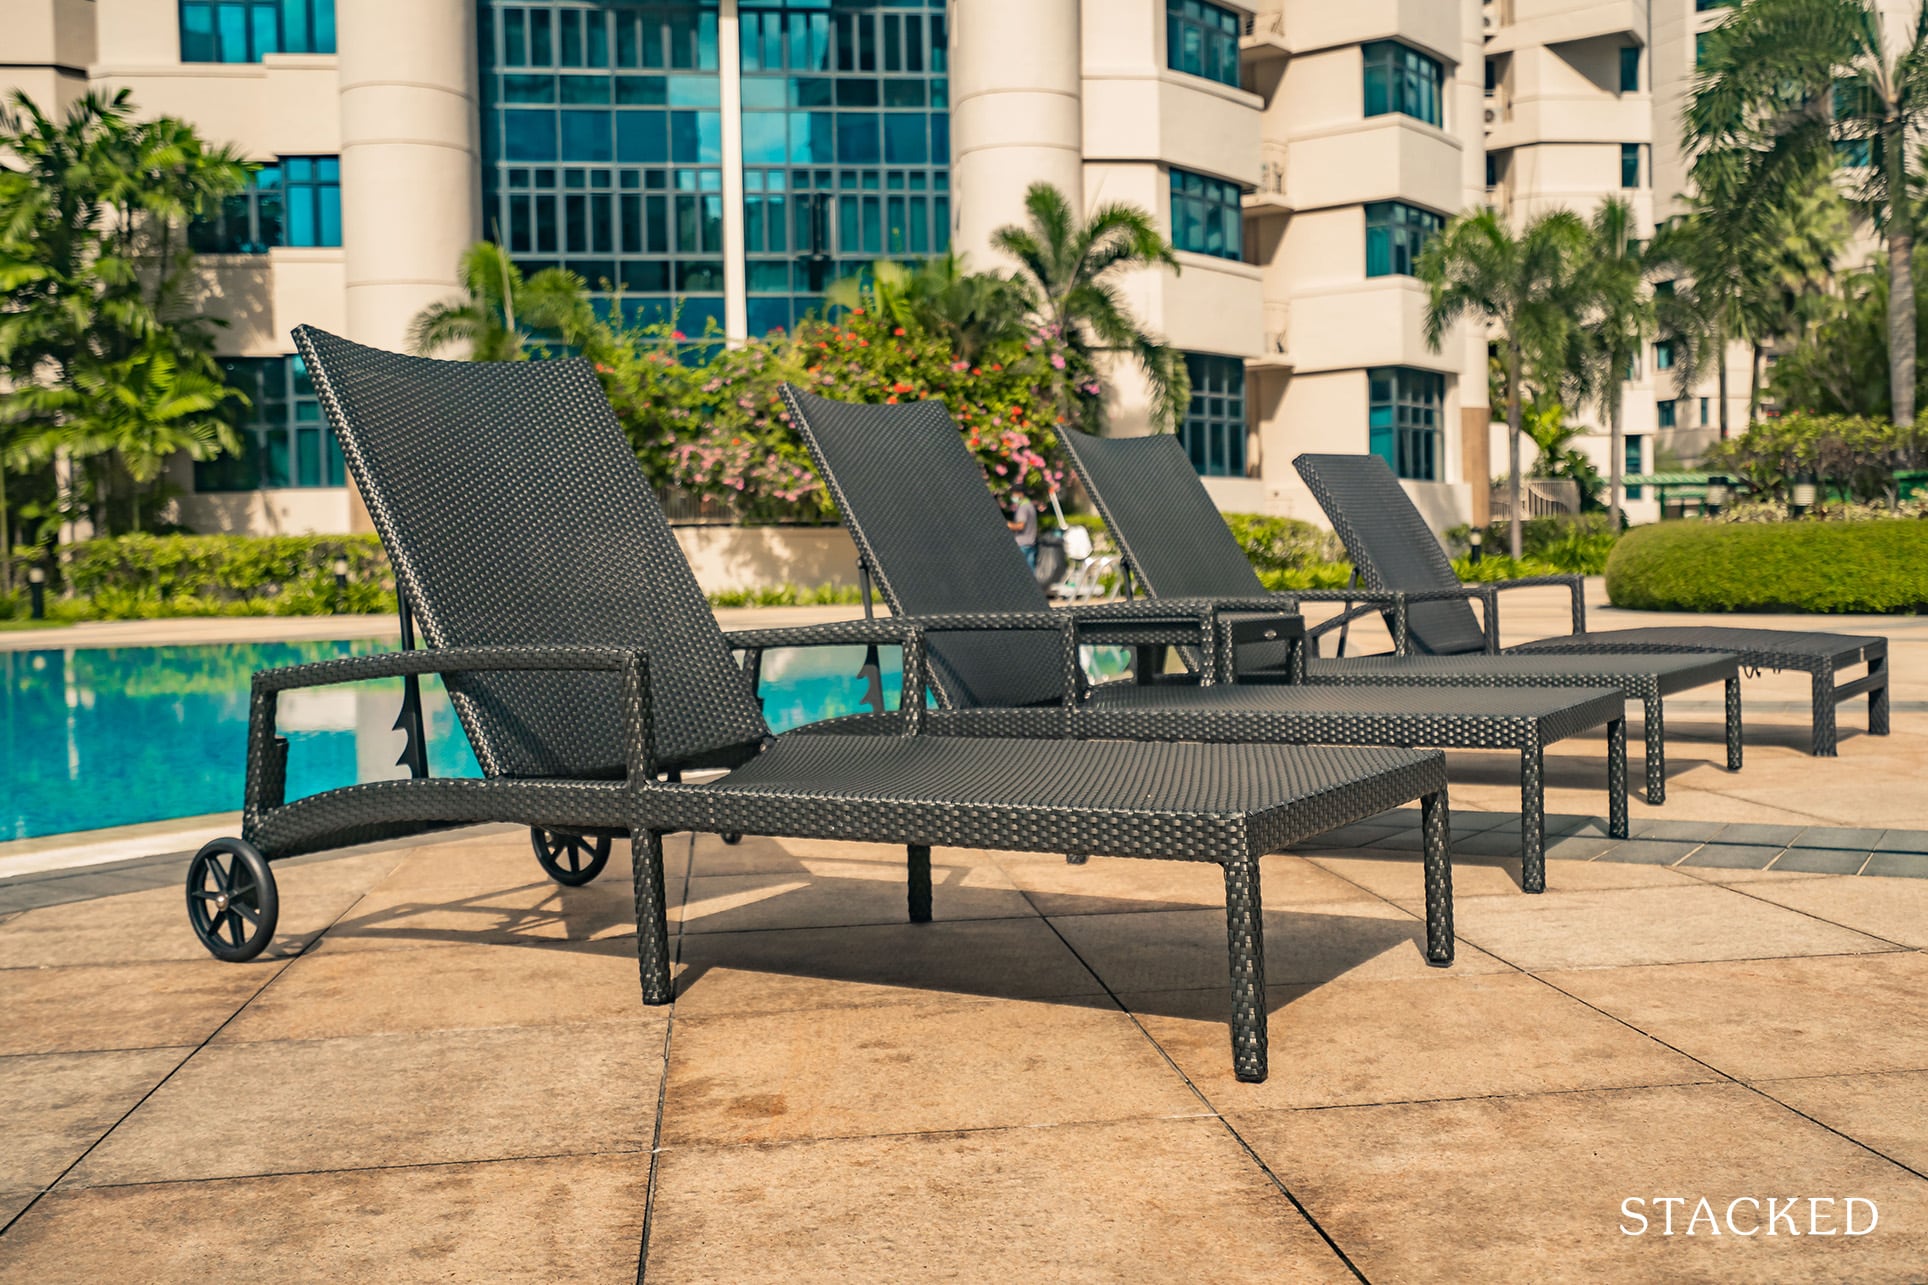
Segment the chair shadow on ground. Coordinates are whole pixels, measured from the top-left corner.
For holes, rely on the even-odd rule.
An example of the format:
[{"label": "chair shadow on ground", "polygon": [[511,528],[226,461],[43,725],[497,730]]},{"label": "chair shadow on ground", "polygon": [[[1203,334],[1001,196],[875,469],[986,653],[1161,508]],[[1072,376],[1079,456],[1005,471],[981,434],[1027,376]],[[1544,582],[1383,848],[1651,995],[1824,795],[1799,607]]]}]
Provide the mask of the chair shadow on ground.
[{"label": "chair shadow on ground", "polygon": [[[1010,886],[972,887],[972,867],[933,862],[934,923],[908,923],[904,864],[865,852],[863,858],[781,860],[778,841],[750,839],[763,850],[756,861],[725,861],[724,869],[758,868],[727,876],[733,902],[704,910],[698,929],[671,924],[679,1001],[697,993],[714,970],[989,999],[1026,1000],[1116,1010],[1123,995],[1132,1011],[1177,1017],[1224,1018],[1229,980],[1223,902],[1191,894],[1106,894],[1106,871],[1123,866],[1199,866],[1211,884],[1220,882],[1216,869],[1203,864],[1096,857],[1064,875],[1092,891],[1049,893],[1049,922]],[[326,931],[327,938],[363,938],[370,947],[483,944],[634,958],[636,948],[629,871],[619,843],[608,871],[593,885],[573,889],[534,879],[507,887],[383,900],[379,887]],[[1288,905],[1266,910],[1268,1010],[1278,1012],[1299,994],[1401,951],[1406,975],[1423,973],[1424,922],[1383,902],[1360,900],[1358,915],[1338,903],[1312,911]],[[1414,893],[1422,888],[1418,854],[1378,851],[1369,856],[1410,866]],[[849,874],[824,873],[825,866],[849,866]],[[672,915],[682,905],[672,886]]]}]

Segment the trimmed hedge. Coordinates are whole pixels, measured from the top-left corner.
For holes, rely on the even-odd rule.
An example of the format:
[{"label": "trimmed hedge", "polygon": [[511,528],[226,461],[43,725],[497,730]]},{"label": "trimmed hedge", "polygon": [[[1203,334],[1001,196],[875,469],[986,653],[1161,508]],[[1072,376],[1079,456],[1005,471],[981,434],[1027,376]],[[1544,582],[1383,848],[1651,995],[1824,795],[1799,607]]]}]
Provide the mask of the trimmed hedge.
[{"label": "trimmed hedge", "polygon": [[1928,520],[1880,519],[1857,522],[1788,522],[1769,524],[1731,524],[1676,521],[1635,528],[1620,539],[1606,565],[1606,587],[1613,606],[1633,609],[1717,612],[1913,613],[1928,608]]}]

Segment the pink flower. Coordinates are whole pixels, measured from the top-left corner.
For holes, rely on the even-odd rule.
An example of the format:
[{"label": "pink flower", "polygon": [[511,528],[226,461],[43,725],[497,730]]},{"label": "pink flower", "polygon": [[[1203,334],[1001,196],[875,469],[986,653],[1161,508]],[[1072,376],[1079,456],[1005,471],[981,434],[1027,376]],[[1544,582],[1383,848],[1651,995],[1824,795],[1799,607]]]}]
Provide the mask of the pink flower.
[{"label": "pink flower", "polygon": [[1058,370],[1062,370],[1066,368],[1066,362],[1064,358],[1061,354],[1053,354],[1050,360],[1053,367]]}]

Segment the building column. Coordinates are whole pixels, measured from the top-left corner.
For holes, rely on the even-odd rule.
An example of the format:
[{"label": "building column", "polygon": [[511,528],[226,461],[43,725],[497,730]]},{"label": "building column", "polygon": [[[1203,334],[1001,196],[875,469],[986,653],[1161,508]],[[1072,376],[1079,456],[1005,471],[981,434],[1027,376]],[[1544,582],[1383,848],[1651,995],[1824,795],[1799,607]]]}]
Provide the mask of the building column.
[{"label": "building column", "polygon": [[[337,0],[337,31],[341,134],[342,212],[347,338],[395,351],[405,349],[408,323],[424,307],[459,291],[458,259],[479,234],[477,50],[472,0]],[[365,508],[354,494],[350,521],[355,530],[370,530]]]},{"label": "building column", "polygon": [[951,59],[951,104],[953,247],[983,270],[996,258],[990,247],[992,234],[1003,225],[1024,222],[1023,194],[1033,182],[1049,182],[1065,193],[1074,211],[1083,213],[1080,0],[953,0],[949,7]]}]

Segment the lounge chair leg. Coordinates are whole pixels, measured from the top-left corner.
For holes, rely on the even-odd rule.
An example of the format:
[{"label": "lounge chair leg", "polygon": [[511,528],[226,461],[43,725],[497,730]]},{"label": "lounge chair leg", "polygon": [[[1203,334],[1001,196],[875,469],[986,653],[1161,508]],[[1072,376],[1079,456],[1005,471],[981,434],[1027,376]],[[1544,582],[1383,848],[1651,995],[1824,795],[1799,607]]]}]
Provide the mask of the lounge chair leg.
[{"label": "lounge chair leg", "polygon": [[1742,708],[1739,676],[1725,680],[1725,722],[1727,761],[1727,769],[1735,773],[1741,769],[1743,755],[1742,732]]},{"label": "lounge chair leg", "polygon": [[909,887],[908,896],[909,921],[916,923],[926,923],[932,920],[932,883],[930,847],[921,845],[911,845],[907,847]]},{"label": "lounge chair leg", "polygon": [[1067,864],[1074,865],[1082,865],[1087,863],[1089,859],[1089,854],[1075,853],[1066,855],[1065,859]]},{"label": "lounge chair leg", "polygon": [[1531,744],[1521,747],[1521,787],[1522,889],[1528,893],[1542,893],[1545,887],[1544,751],[1536,738]]},{"label": "lounge chair leg", "polygon": [[668,1004],[673,997],[670,969],[662,855],[662,835],[655,832],[645,831],[632,833],[632,856],[635,903],[639,940],[639,964],[644,1004],[652,1006]]},{"label": "lounge chair leg", "polygon": [[1837,753],[1836,705],[1834,699],[1834,672],[1831,664],[1822,664],[1811,678],[1812,708],[1812,726],[1811,755],[1818,757],[1834,757]]},{"label": "lounge chair leg", "polygon": [[1870,677],[1878,676],[1881,682],[1869,692],[1869,735],[1885,736],[1890,734],[1890,703],[1886,655],[1869,657],[1867,664]]},{"label": "lounge chair leg", "polygon": [[1426,960],[1430,966],[1447,967],[1453,962],[1455,950],[1452,904],[1452,877],[1450,855],[1450,811],[1447,792],[1443,790],[1421,798],[1427,931]]},{"label": "lounge chair leg", "polygon": [[1241,1082],[1258,1083],[1266,1079],[1268,1068],[1260,865],[1257,855],[1231,859],[1224,864],[1229,957],[1232,1000],[1231,1037],[1235,1076]]},{"label": "lounge chair leg", "polygon": [[1624,839],[1629,836],[1628,774],[1626,721],[1622,718],[1608,723],[1609,838]]},{"label": "lounge chair leg", "polygon": [[1649,805],[1657,806],[1664,803],[1666,794],[1664,741],[1665,735],[1662,698],[1655,692],[1643,697],[1643,736],[1645,752],[1646,782],[1646,800]]}]

